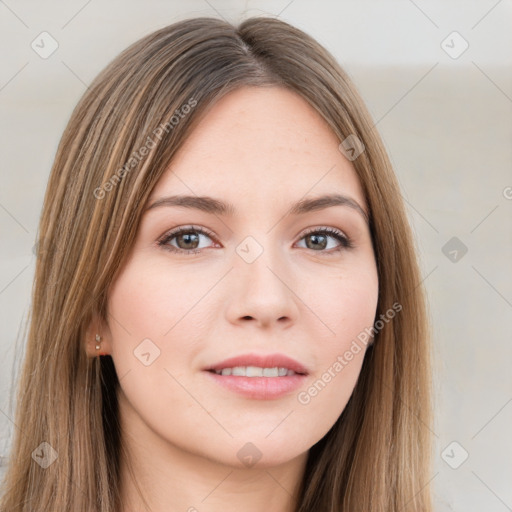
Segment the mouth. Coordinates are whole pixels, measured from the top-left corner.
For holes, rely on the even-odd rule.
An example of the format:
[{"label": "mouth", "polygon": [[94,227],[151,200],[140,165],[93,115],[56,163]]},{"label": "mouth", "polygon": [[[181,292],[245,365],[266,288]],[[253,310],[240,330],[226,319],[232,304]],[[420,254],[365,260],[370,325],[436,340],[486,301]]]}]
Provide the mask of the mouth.
[{"label": "mouth", "polygon": [[304,384],[306,378],[309,373],[306,368],[295,360],[281,354],[262,355],[254,354],[248,354],[228,359],[204,369],[204,373],[210,376],[213,382],[230,391],[252,399],[267,400],[276,399],[293,393],[300,386]]},{"label": "mouth", "polygon": [[269,367],[247,366],[238,366],[234,367],[230,367],[219,369],[215,369],[207,370],[218,375],[229,376],[236,376],[253,378],[256,377],[284,377],[296,375],[306,375],[303,373],[294,371],[286,367]]},{"label": "mouth", "polygon": [[264,354],[250,353],[229,358],[204,368],[204,370],[216,372],[216,374],[229,376],[230,375],[245,377],[281,377],[290,376],[295,374],[306,375],[309,373],[305,366],[294,359],[282,354],[277,353],[271,354]]}]

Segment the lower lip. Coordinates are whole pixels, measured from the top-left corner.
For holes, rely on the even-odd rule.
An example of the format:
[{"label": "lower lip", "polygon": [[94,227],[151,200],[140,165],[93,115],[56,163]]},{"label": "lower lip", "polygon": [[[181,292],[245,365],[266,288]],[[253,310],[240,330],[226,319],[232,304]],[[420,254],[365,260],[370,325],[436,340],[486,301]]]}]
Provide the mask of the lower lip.
[{"label": "lower lip", "polygon": [[256,377],[230,376],[223,376],[210,371],[206,371],[215,382],[228,389],[252,399],[267,400],[276,399],[289,394],[298,389],[305,381],[306,375],[296,374],[291,376],[275,377]]}]

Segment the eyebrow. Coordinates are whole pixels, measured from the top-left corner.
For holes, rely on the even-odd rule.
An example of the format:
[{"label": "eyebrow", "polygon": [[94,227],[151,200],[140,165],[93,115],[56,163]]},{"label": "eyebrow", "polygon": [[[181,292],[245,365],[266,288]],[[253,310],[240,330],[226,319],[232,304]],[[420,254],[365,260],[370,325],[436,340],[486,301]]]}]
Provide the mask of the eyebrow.
[{"label": "eyebrow", "polygon": [[[207,196],[174,195],[160,198],[147,207],[145,211],[163,206],[173,207],[173,206],[196,209],[212,214],[228,216],[234,216],[236,209],[232,204]],[[357,201],[350,197],[339,194],[330,194],[312,198],[302,199],[292,205],[284,215],[300,215],[336,206],[344,206],[349,207],[358,212],[364,219],[367,224],[369,223],[368,215],[359,204]]]}]

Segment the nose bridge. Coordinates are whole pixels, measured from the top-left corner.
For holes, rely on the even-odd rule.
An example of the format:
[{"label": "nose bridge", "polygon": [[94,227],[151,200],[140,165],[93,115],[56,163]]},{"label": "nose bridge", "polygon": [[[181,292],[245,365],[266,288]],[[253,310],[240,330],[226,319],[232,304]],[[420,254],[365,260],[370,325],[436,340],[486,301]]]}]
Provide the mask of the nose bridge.
[{"label": "nose bridge", "polygon": [[277,320],[284,317],[295,318],[297,311],[294,294],[292,290],[293,286],[290,282],[291,277],[286,264],[286,256],[281,250],[271,234],[249,235],[242,240],[235,249],[233,265],[234,269],[234,291],[229,311],[232,320],[250,317],[265,323]]},{"label": "nose bridge", "polygon": [[279,279],[276,273],[281,273],[281,269],[285,268],[283,261],[285,257],[272,239],[272,234],[260,234],[255,236],[249,235],[239,243],[236,249],[236,258],[234,264],[239,271],[240,279],[248,279],[248,282],[259,287],[276,292],[285,285],[281,280],[287,276]]}]

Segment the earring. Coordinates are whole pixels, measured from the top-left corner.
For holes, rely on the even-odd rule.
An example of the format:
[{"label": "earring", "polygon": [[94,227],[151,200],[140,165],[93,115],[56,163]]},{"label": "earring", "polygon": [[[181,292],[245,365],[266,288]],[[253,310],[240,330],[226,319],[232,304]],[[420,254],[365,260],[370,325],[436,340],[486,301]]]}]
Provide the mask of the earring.
[{"label": "earring", "polygon": [[98,350],[100,349],[101,337],[99,334],[96,334],[95,338],[96,342],[96,347],[95,345],[96,350]]}]

